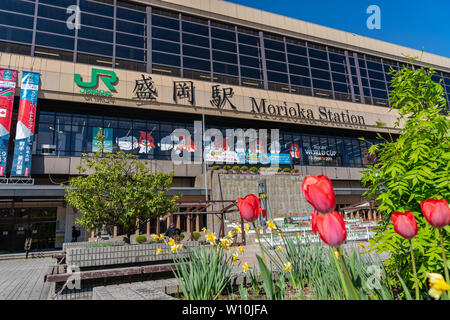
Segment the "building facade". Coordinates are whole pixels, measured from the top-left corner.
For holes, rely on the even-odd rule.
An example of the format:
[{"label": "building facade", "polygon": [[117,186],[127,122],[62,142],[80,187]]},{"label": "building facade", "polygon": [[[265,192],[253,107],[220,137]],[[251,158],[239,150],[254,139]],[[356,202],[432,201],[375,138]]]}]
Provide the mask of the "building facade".
[{"label": "building facade", "polygon": [[[256,138],[247,135],[231,163],[268,167],[272,162],[249,158],[250,153],[263,154],[272,160],[279,153],[279,166],[299,169],[302,174],[326,174],[332,179],[338,195],[338,205],[343,206],[358,202],[363,191],[359,182],[361,169],[377,160],[367,153],[371,143],[381,143],[377,134],[395,134],[396,110],[389,111],[390,70],[399,68],[408,61],[405,55],[422,57],[412,65],[432,67],[438,71],[433,80],[442,83],[446,97],[450,102],[450,59],[269,13],[218,0],[167,1],[145,0],[127,1],[109,0],[1,0],[0,5],[0,69],[18,71],[5,177],[14,177],[12,165],[22,78],[26,71],[39,74],[31,167],[31,172],[14,183],[0,184],[0,250],[22,249],[27,224],[32,226],[36,248],[54,248],[71,239],[71,228],[77,213],[63,201],[64,191],[60,186],[78,173],[82,153],[96,152],[96,135],[100,129],[105,136],[105,153],[116,148],[148,160],[153,171],[174,172],[173,192],[181,191],[187,199],[205,199],[205,190],[196,187],[195,180],[206,170],[201,161],[207,158],[209,166],[228,157],[224,143],[229,129],[258,132]],[[269,133],[263,147],[259,145],[264,128]],[[203,130],[210,133],[202,143]],[[234,136],[227,144],[238,143]],[[180,163],[174,162],[174,157],[185,160]],[[144,233],[154,229],[142,227]],[[209,150],[202,158],[202,149]]]}]

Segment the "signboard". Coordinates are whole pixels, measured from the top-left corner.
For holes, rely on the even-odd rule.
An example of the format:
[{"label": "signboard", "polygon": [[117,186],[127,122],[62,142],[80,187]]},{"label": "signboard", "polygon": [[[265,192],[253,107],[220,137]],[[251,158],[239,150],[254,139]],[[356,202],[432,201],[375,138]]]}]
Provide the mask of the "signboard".
[{"label": "signboard", "polygon": [[265,153],[247,152],[240,152],[217,150],[205,150],[205,162],[223,162],[227,163],[250,164],[270,164],[274,163],[283,164],[290,164],[291,162],[290,154]]},{"label": "signboard", "polygon": [[[84,89],[79,91],[81,94],[90,95],[100,96],[111,97],[112,95],[111,91],[115,92],[116,90],[115,85],[118,79],[117,74],[113,71],[106,70],[95,68],[91,69],[91,81],[87,82],[83,81],[80,74],[74,74],[74,82],[80,87]],[[98,88],[99,82],[100,78],[104,84],[109,90],[99,90]]]},{"label": "signboard", "polygon": [[104,135],[103,148],[103,152],[107,152],[111,153],[113,150],[113,128],[107,128],[93,127],[93,135],[92,148],[92,152],[98,152],[99,150],[99,145],[98,147],[99,142],[96,138],[99,132],[100,132]]},{"label": "signboard", "polygon": [[18,119],[16,131],[15,145],[13,162],[11,176],[22,177],[29,177],[31,169],[32,148],[35,129],[35,123],[37,107],[37,101],[40,75],[38,73],[28,72],[23,72],[21,86],[21,93],[19,107]]},{"label": "signboard", "polygon": [[17,79],[17,71],[8,70],[0,69],[0,177],[5,175],[5,170],[7,162],[8,148],[10,134],[11,120],[13,108],[14,100],[15,90]]}]

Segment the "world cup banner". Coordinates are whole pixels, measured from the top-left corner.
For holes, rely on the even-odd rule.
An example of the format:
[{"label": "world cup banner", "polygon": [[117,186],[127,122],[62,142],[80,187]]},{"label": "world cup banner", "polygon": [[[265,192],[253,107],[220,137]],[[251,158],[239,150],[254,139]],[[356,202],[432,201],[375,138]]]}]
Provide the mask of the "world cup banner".
[{"label": "world cup banner", "polygon": [[17,124],[14,154],[11,176],[18,177],[29,177],[31,169],[32,148],[35,129],[35,121],[37,109],[37,102],[39,82],[39,73],[23,72],[21,87],[21,91]]},{"label": "world cup banner", "polygon": [[13,109],[14,102],[15,90],[17,79],[17,71],[2,69],[0,69],[0,177],[5,176],[5,170],[7,162],[8,149],[10,134],[11,121]]}]

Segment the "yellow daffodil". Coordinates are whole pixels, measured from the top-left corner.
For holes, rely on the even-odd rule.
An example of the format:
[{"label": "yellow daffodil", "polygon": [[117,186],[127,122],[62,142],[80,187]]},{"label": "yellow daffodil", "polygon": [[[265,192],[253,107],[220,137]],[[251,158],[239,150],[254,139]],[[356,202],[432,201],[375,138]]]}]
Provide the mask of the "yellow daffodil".
[{"label": "yellow daffodil", "polygon": [[248,232],[250,229],[250,227],[247,223],[244,227],[244,230]]},{"label": "yellow daffodil", "polygon": [[272,221],[274,220],[269,220],[267,223],[267,227],[271,230],[277,230],[277,228],[274,222]]},{"label": "yellow daffodil", "polygon": [[281,245],[277,247],[278,252],[279,251],[283,251],[283,247]]},{"label": "yellow daffodil", "polygon": [[450,290],[450,285],[446,283],[443,276],[439,274],[435,273],[427,273],[427,275],[429,279],[429,283],[430,289],[428,292],[430,296],[437,300],[440,299],[441,295],[444,294],[445,291]]},{"label": "yellow daffodil", "polygon": [[207,232],[207,231],[206,227],[203,227],[202,230],[203,232]]},{"label": "yellow daffodil", "polygon": [[162,233],[159,237],[160,239],[164,239],[165,237],[164,233],[163,235]]},{"label": "yellow daffodil", "polygon": [[247,262],[242,266],[245,273],[246,272],[247,272],[249,268],[249,266]]},{"label": "yellow daffodil", "polygon": [[227,250],[230,250],[231,241],[229,239],[223,238],[221,240],[220,238],[220,242],[222,247],[223,248]]},{"label": "yellow daffodil", "polygon": [[154,236],[153,234],[153,239],[154,241],[158,241],[159,240],[159,236],[155,234]]},{"label": "yellow daffodil", "polygon": [[181,249],[183,246],[183,244],[178,244],[177,247],[177,249]]},{"label": "yellow daffodil", "polygon": [[284,266],[284,270],[288,272],[291,272],[292,270],[292,266],[290,262],[286,263]]},{"label": "yellow daffodil", "polygon": [[164,250],[160,248],[157,248],[156,251],[157,254],[159,254],[163,252]]},{"label": "yellow daffodil", "polygon": [[239,246],[238,249],[242,254],[244,251],[243,247],[241,246]]},{"label": "yellow daffodil", "polygon": [[242,232],[242,228],[240,226],[236,226],[234,230],[235,230],[235,231],[239,236]]},{"label": "yellow daffodil", "polygon": [[172,247],[171,245],[171,249],[173,253],[176,253],[178,249],[178,246],[177,245],[173,245]]},{"label": "yellow daffodil", "polygon": [[296,235],[298,237],[300,237],[300,233],[297,232]]},{"label": "yellow daffodil", "polygon": [[339,257],[339,252],[337,251],[335,251],[335,255],[338,259]]},{"label": "yellow daffodil", "polygon": [[359,244],[360,247],[364,248],[364,245],[361,241]]},{"label": "yellow daffodil", "polygon": [[232,258],[232,262],[235,263],[238,259],[238,254],[237,253],[233,253]]},{"label": "yellow daffodil", "polygon": [[174,246],[175,244],[175,240],[174,239],[170,239],[168,243],[169,243],[170,246]]},{"label": "yellow daffodil", "polygon": [[216,235],[213,233],[208,233],[206,236],[206,240],[212,244],[214,244],[215,246],[216,242]]},{"label": "yellow daffodil", "polygon": [[231,231],[230,230],[226,237],[232,239],[234,236],[233,232]]}]

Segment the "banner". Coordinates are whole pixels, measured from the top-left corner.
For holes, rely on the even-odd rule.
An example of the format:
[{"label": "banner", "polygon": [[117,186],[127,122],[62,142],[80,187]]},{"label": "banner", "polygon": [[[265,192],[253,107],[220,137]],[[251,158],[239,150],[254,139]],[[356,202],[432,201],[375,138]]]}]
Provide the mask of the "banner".
[{"label": "banner", "polygon": [[205,162],[222,162],[226,163],[249,164],[270,164],[274,163],[283,164],[291,164],[291,159],[290,154],[286,154],[282,153],[278,154],[276,153],[261,153],[251,152],[253,153],[245,152],[240,152],[217,150],[205,150]]},{"label": "banner", "polygon": [[104,135],[103,148],[103,152],[108,153],[114,152],[113,151],[113,128],[107,128],[93,127],[93,135],[92,148],[92,152],[98,152],[99,150],[99,142],[96,138],[99,132],[102,131],[100,132]]},{"label": "banner", "polygon": [[37,103],[39,80],[40,75],[37,73],[27,72],[23,72],[21,86],[21,91],[17,126],[16,130],[16,134],[14,154],[11,176],[20,177],[29,177],[31,169],[32,148],[35,129],[35,121],[37,109]]},{"label": "banner", "polygon": [[10,134],[11,121],[13,109],[15,90],[17,79],[17,71],[8,70],[0,69],[0,177],[4,176],[7,162],[8,149]]}]

